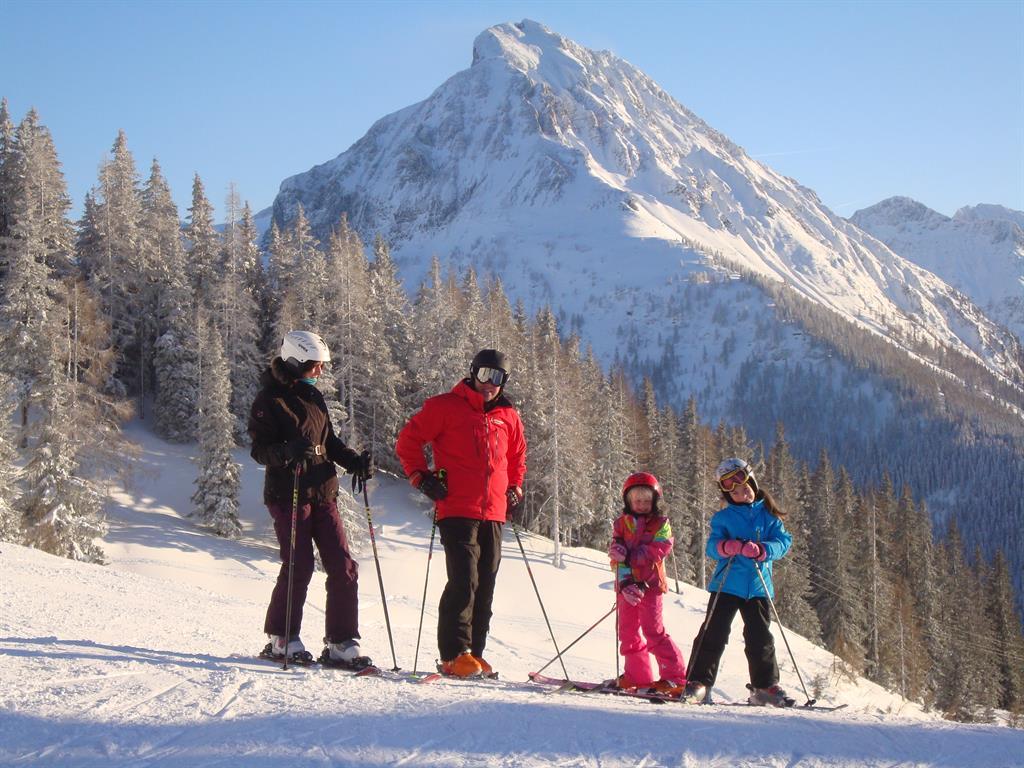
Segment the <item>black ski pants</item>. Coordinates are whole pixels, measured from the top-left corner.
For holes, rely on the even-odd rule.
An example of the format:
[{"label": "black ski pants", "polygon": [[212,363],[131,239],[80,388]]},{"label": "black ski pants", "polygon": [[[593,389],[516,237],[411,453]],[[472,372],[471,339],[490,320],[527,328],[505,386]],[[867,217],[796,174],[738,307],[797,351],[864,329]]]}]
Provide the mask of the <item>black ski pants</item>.
[{"label": "black ski pants", "polygon": [[438,521],[446,562],[447,582],[439,603],[438,644],[441,660],[450,660],[467,650],[479,657],[483,654],[489,629],[496,578],[501,558],[501,544],[503,525],[497,522],[460,518],[447,518]]},{"label": "black ski pants", "polygon": [[744,650],[747,659],[750,683],[756,688],[767,688],[779,682],[779,671],[777,663],[773,636],[770,630],[771,613],[769,601],[762,597],[746,599],[721,591],[716,604],[713,594],[710,600],[705,622],[694,641],[690,656],[691,662],[687,680],[702,683],[710,689],[716,680],[720,661],[729,637],[732,623],[738,611],[743,621]]},{"label": "black ski pants", "polygon": [[[326,601],[325,638],[334,642],[359,638],[358,625],[358,564],[350,554],[344,529],[336,503],[332,501],[307,503],[298,508],[290,629],[293,637],[298,637],[301,628],[304,604],[315,567],[313,544],[317,545],[326,574]],[[268,634],[284,635],[286,623],[291,526],[291,505],[272,504],[267,507],[273,519],[282,563],[266,615],[264,631]]]}]

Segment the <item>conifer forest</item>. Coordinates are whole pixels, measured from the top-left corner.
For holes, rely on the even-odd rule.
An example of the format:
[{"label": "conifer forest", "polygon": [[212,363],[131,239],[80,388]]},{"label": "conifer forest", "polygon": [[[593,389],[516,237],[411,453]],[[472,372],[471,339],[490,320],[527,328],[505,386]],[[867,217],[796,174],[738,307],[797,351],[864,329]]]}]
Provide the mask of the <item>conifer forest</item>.
[{"label": "conifer forest", "polygon": [[[784,625],[833,652],[837,670],[861,675],[961,721],[988,720],[994,708],[1024,714],[1024,633],[1014,581],[1022,556],[995,543],[987,550],[967,543],[955,520],[936,522],[909,482],[841,463],[831,445],[795,450],[786,434],[801,426],[800,378],[793,378],[793,422],[761,423],[755,389],[749,393],[745,426],[705,422],[696,393],[676,408],[655,375],[623,359],[607,368],[551,307],[531,313],[507,297],[499,277],[449,269],[434,255],[425,280],[408,295],[383,237],[365,241],[342,215],[327,238],[317,238],[300,209],[293,221],[260,234],[252,211],[233,187],[226,196],[224,221],[215,225],[209,194],[196,174],[189,210],[179,211],[157,160],[140,172],[123,133],[117,136],[75,221],[54,141],[34,110],[16,122],[0,103],[0,338],[0,539],[78,560],[103,564],[105,479],[130,467],[132,447],[120,434],[127,419],[141,419],[166,440],[198,445],[192,516],[219,536],[239,537],[239,470],[231,451],[246,442],[245,423],[261,375],[289,329],[313,329],[330,344],[332,361],[318,385],[330,404],[334,426],[346,444],[370,448],[380,469],[402,475],[393,450],[397,432],[425,398],[448,390],[467,374],[472,353],[487,346],[503,350],[513,362],[508,394],[520,410],[530,447],[524,526],[555,541],[555,567],[565,546],[607,547],[611,521],[621,512],[621,480],[637,468],[659,476],[675,535],[675,549],[667,563],[670,581],[706,584],[711,571],[704,551],[709,519],[723,502],[712,473],[722,457],[745,457],[786,514],[795,541],[790,555],[776,565],[777,606]],[[998,493],[1019,495],[1024,484],[1016,475]],[[775,437],[767,442],[750,438],[754,427]],[[885,443],[863,448],[885,454]]]}]

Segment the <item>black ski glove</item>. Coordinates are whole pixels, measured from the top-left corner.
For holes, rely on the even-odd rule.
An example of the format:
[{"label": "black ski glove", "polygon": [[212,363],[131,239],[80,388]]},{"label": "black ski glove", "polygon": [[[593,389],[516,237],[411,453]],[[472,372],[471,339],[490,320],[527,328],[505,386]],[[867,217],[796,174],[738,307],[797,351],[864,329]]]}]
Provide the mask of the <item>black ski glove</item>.
[{"label": "black ski glove", "polygon": [[364,450],[356,458],[351,469],[352,475],[351,485],[353,493],[360,494],[364,491],[367,481],[374,475],[375,467],[372,456],[368,450]]},{"label": "black ski glove", "polygon": [[435,502],[442,500],[447,496],[448,490],[445,480],[439,477],[437,473],[421,473],[417,487],[422,493]]},{"label": "black ski glove", "polygon": [[287,442],[285,446],[285,454],[287,459],[287,463],[292,464],[301,461],[308,461],[314,458],[317,454],[316,447],[306,438],[300,436],[294,440]]},{"label": "black ski glove", "polygon": [[521,491],[514,487],[509,487],[506,492],[507,505],[506,514],[507,521],[517,524],[521,524],[523,508],[521,504],[523,496]]}]

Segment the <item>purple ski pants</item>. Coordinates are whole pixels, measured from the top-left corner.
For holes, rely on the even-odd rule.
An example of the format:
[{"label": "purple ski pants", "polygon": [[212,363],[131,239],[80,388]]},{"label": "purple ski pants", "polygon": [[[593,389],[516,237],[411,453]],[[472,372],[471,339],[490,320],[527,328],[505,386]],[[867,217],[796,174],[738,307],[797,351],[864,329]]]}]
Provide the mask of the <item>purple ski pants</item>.
[{"label": "purple ski pants", "polygon": [[[291,624],[291,635],[296,638],[301,630],[304,603],[314,570],[313,543],[317,545],[326,573],[326,606],[325,639],[335,642],[358,638],[358,564],[350,554],[344,529],[335,501],[306,503],[298,507]],[[273,519],[282,562],[266,616],[264,630],[267,634],[284,635],[286,621],[288,572],[290,545],[291,506],[286,504],[270,504],[268,509]]]}]

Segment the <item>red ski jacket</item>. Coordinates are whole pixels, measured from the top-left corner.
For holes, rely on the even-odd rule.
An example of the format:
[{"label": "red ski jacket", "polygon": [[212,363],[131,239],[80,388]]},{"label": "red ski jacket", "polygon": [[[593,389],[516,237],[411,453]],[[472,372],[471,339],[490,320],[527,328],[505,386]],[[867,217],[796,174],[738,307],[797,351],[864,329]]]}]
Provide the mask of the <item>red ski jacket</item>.
[{"label": "red ski jacket", "polygon": [[407,475],[429,472],[423,450],[427,444],[432,445],[435,467],[447,471],[448,496],[437,503],[437,519],[458,517],[506,522],[507,491],[511,487],[521,487],[525,476],[526,443],[519,414],[504,394],[499,395],[494,406],[485,411],[483,397],[465,380],[460,382],[448,393],[429,398],[401,430],[396,443],[396,452]]}]

